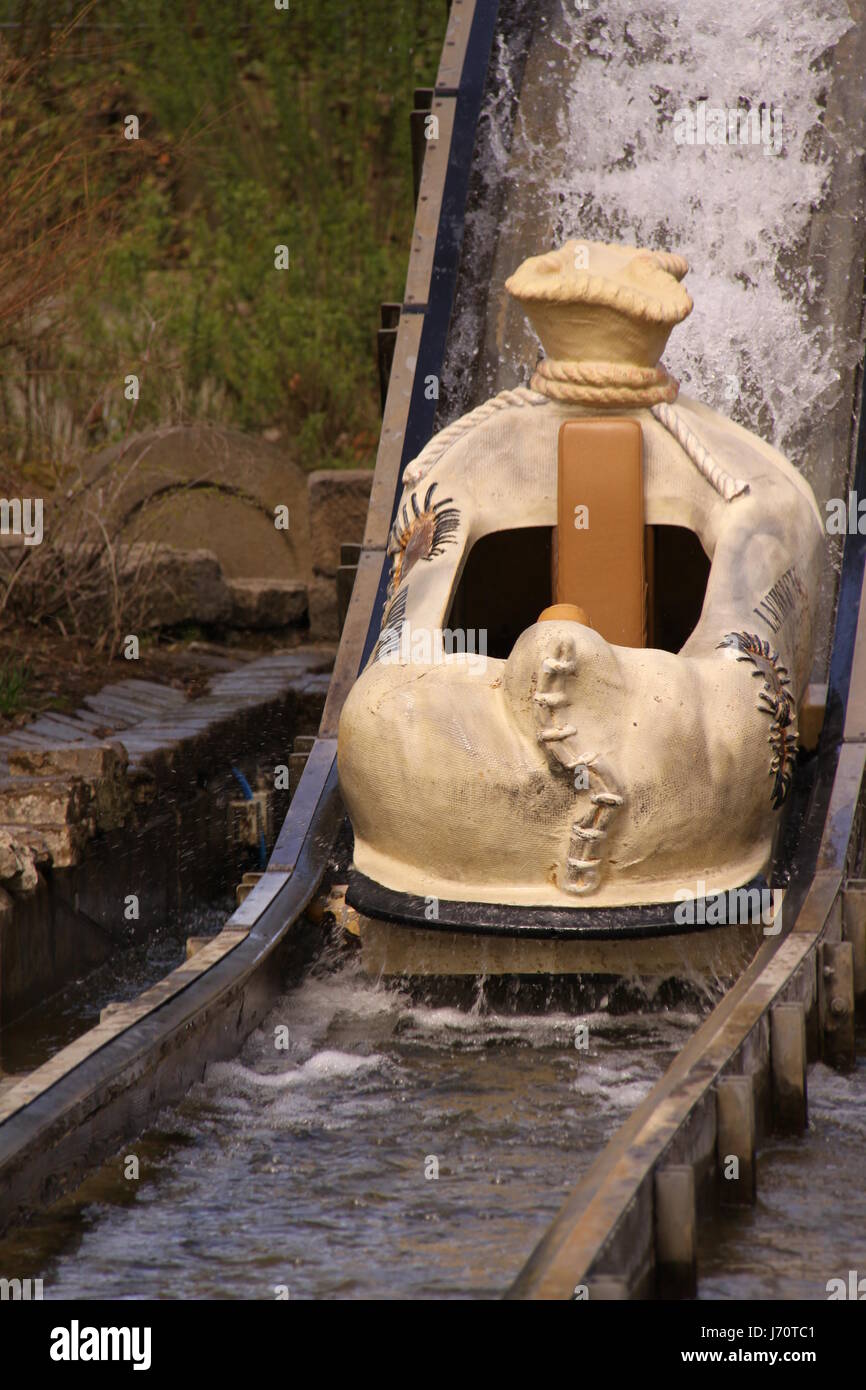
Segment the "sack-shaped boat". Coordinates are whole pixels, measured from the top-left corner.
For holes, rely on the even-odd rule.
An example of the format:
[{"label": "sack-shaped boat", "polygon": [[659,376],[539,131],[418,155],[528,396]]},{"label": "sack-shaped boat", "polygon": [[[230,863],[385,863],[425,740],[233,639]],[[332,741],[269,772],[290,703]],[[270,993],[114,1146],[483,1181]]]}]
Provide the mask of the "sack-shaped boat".
[{"label": "sack-shaped boat", "polygon": [[[504,392],[439,432],[408,467],[389,542],[390,580],[380,638],[343,709],[337,746],[341,787],[354,832],[352,901],[367,918],[435,930],[557,938],[676,933],[680,926],[708,926],[704,902],[766,884],[798,750],[798,709],[811,671],[823,528],[812,490],[791,463],[761,439],[679,391],[659,360],[670,331],[693,307],[681,281],[688,267],[677,254],[570,241],[559,250],[524,262],[506,285],[522,303],[546,350],[528,387]],[[701,904],[702,921],[679,911],[682,904]]]}]

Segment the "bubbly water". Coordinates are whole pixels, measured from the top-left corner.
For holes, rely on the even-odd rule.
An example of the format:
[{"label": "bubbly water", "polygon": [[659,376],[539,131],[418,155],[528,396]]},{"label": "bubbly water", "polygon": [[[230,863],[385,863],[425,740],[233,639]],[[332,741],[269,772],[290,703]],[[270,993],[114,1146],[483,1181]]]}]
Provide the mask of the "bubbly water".
[{"label": "bubbly water", "polygon": [[[825,57],[853,22],[843,1],[789,0],[689,1],[652,0],[637,7],[624,0],[599,8],[604,19],[582,21],[575,9],[571,32],[583,59],[572,83],[561,133],[569,157],[566,169],[555,171],[549,189],[558,202],[559,234],[625,238],[639,245],[670,246],[690,261],[688,285],[697,309],[672,335],[665,361],[689,393],[724,411],[744,395],[744,414],[755,421],[763,413],[771,442],[783,448],[802,415],[811,411],[838,380],[825,330],[805,325],[805,312],[819,288],[815,273],[788,264],[802,248],[813,213],[826,191],[831,156],[818,139],[828,77]],[[723,146],[677,144],[674,138],[674,112],[695,107],[702,98],[718,110],[769,107],[781,129],[781,149],[740,144]],[[846,160],[863,158],[856,144],[841,153]],[[611,112],[610,91],[614,83],[622,95]]]},{"label": "bubbly water", "polygon": [[[663,1072],[701,1019],[687,1008],[623,1015],[505,1014],[425,1007],[399,991],[373,986],[345,959],[321,967],[284,997],[235,1062],[213,1065],[183,1104],[161,1116],[157,1126],[55,1209],[0,1244],[0,1277],[43,1277],[45,1298],[243,1298],[419,1298],[497,1297],[506,1290],[578,1178]],[[757,1206],[728,1214],[701,1229],[700,1298],[823,1299],[831,1278],[866,1277],[866,1058],[856,1072],[843,1077],[820,1065],[809,1073],[810,1128],[804,1139],[772,1140],[759,1154]],[[139,1180],[123,1179],[124,1160],[132,1153],[140,1160]],[[574,1046],[582,1024],[588,1029],[586,1050]]]},{"label": "bubbly water", "polygon": [[290,1297],[496,1297],[505,1291],[583,1170],[666,1068],[700,1019],[685,1009],[645,1015],[511,1015],[422,1006],[403,993],[365,983],[353,961],[319,968],[282,1000],[236,1061],[209,1066],[204,1083],[128,1151],[141,1159],[139,1181],[124,1181],[122,1159],[117,1159],[50,1215],[0,1245],[0,1272],[44,1277],[46,1298],[275,1298],[282,1287]]},{"label": "bubbly water", "polygon": [[[536,38],[537,62],[528,64],[510,150],[501,131],[511,93],[509,69],[504,64],[485,116],[491,128],[488,183],[507,185],[499,239],[505,249],[497,268],[488,319],[501,317],[506,297],[501,282],[520,260],[573,236],[675,250],[692,266],[686,282],[696,306],[690,318],[674,330],[664,360],[687,392],[754,429],[785,452],[809,421],[810,434],[840,401],[840,371],[859,356],[859,340],[840,341],[824,302],[826,283],[823,249],[810,261],[808,242],[837,164],[858,168],[863,155],[859,126],[842,140],[824,119],[838,43],[854,25],[844,0],[690,0],[684,4],[664,0],[559,0],[546,7]],[[769,144],[677,144],[677,111],[696,110],[700,101],[725,112],[765,109],[776,139]],[[519,328],[489,351],[480,397],[526,376],[538,349],[518,310]],[[462,369],[478,352],[478,322],[469,315],[455,369]]]}]

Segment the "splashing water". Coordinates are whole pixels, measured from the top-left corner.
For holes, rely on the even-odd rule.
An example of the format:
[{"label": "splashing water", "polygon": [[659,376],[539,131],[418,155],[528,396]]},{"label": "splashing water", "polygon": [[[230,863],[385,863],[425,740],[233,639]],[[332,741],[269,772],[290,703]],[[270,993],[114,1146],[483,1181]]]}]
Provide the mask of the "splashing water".
[{"label": "splashing water", "polygon": [[[843,2],[816,7],[813,0],[779,6],[774,0],[728,6],[696,0],[681,8],[651,0],[637,14],[631,4],[608,5],[606,22],[572,27],[585,58],[570,90],[564,137],[569,151],[584,151],[580,164],[553,182],[564,237],[589,224],[596,233],[634,234],[635,243],[677,248],[693,266],[688,285],[700,309],[674,337],[666,359],[689,392],[720,409],[745,387],[752,415],[761,397],[769,409],[770,437],[782,447],[803,411],[808,411],[838,379],[819,330],[803,326],[803,309],[818,288],[813,275],[798,279],[784,264],[806,235],[814,206],[822,202],[830,161],[815,150],[815,132],[827,78],[819,60],[853,24]],[[781,124],[782,150],[760,145],[677,145],[673,117],[677,109],[694,109],[702,98],[721,110],[767,106]],[[612,81],[621,87],[624,101],[615,121],[586,121],[586,113],[605,109]],[[793,371],[777,370],[780,345],[798,344]],[[725,322],[730,330],[720,337],[717,327]]]},{"label": "splashing water", "polygon": [[346,962],[324,972],[320,967],[281,1000],[235,1061],[209,1065],[205,1079],[178,1108],[161,1116],[160,1131],[135,1141],[142,1180],[126,1183],[115,1160],[73,1198],[0,1246],[0,1272],[45,1277],[45,1297],[273,1298],[281,1285],[292,1297],[494,1297],[504,1292],[578,1177],[634,1106],[642,1100],[701,1019],[683,1007],[648,1015],[505,1014],[423,1006],[398,990],[375,987]]},{"label": "splashing water", "polygon": [[[806,255],[813,218],[826,196],[835,160],[858,161],[864,152],[852,141],[836,142],[824,120],[833,50],[854,23],[843,0],[769,0],[720,6],[713,0],[689,0],[688,6],[648,0],[637,9],[627,0],[562,2],[549,18],[547,77],[531,79],[546,90],[519,114],[509,156],[490,139],[494,155],[488,181],[505,179],[511,185],[501,226],[522,255],[536,254],[540,208],[552,217],[550,244],[576,237],[671,249],[684,255],[692,267],[687,282],[697,309],[673,334],[664,361],[687,393],[735,418],[783,450],[791,449],[806,418],[812,431],[840,399],[840,364],[857,361],[859,344],[834,342],[833,323],[824,311],[821,259]],[[675,141],[677,111],[695,110],[700,101],[725,112],[766,109],[774,136],[769,143],[686,144]],[[513,377],[525,377],[531,337],[509,344]]]}]

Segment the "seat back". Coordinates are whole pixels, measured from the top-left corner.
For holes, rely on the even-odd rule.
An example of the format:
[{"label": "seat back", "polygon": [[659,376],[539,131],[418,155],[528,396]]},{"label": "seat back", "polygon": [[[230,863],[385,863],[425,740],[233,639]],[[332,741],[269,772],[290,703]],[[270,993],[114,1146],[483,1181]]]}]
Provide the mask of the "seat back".
[{"label": "seat back", "polygon": [[590,625],[612,644],[635,647],[647,645],[647,567],[645,553],[642,452],[642,432],[639,422],[629,417],[566,420],[560,428],[558,447],[558,523],[553,546],[553,603],[577,605],[587,613]]}]

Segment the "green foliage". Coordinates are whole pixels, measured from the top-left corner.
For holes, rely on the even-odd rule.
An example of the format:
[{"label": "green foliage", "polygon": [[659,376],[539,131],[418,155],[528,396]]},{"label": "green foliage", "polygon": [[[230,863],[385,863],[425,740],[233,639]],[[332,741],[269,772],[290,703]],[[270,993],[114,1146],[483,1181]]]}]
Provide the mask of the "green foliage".
[{"label": "green foliage", "polygon": [[10,657],[0,663],[0,715],[8,717],[18,713],[24,703],[31,675],[28,665]]},{"label": "green foliage", "polygon": [[[51,90],[61,118],[73,116],[73,93],[89,92],[89,107],[117,136],[104,178],[114,181],[123,225],[88,271],[77,275],[65,298],[71,318],[55,349],[51,390],[71,412],[79,431],[87,417],[91,446],[121,434],[129,416],[122,378],[134,371],[143,381],[135,426],[201,416],[253,430],[279,428],[308,468],[370,461],[379,423],[375,339],[380,301],[401,298],[413,217],[408,119],[414,86],[433,83],[446,20],[445,3],[399,0],[293,0],[287,12],[266,0],[98,0],[89,13],[86,39],[51,56],[50,64],[67,66]],[[127,112],[139,114],[140,141],[124,141],[122,119]],[[273,259],[276,245],[289,247],[290,269],[276,270]],[[31,11],[48,23],[54,0],[33,0]],[[99,46],[110,43],[110,64]]]}]

